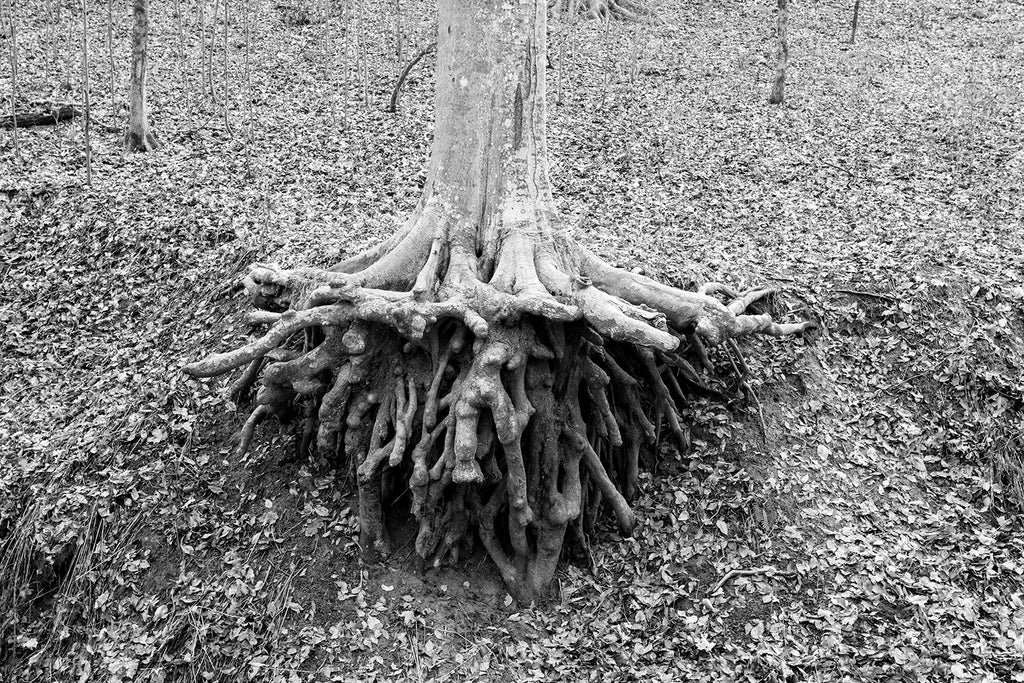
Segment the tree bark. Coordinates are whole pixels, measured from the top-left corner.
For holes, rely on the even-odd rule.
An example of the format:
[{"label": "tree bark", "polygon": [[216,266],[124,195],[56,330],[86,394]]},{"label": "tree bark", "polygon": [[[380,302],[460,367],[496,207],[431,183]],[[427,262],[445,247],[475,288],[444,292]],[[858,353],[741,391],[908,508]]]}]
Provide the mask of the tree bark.
[{"label": "tree bark", "polygon": [[789,60],[789,55],[787,31],[788,15],[788,0],[778,0],[777,21],[777,52],[776,57],[777,65],[775,77],[768,99],[770,104],[781,104],[784,100],[784,91],[785,81]]},{"label": "tree bark", "polygon": [[148,0],[133,0],[133,17],[131,63],[129,94],[129,122],[124,137],[124,148],[130,152],[146,152],[155,150],[159,145],[159,141],[149,126],[146,98],[146,73],[148,26]]},{"label": "tree bark", "polygon": [[[512,595],[524,604],[545,595],[555,573],[569,524],[596,518],[602,508],[611,512],[622,535],[630,535],[637,520],[628,503],[637,488],[639,453],[655,454],[656,423],[665,422],[682,448],[689,440],[679,411],[687,399],[682,388],[708,390],[696,364],[707,358],[704,348],[744,334],[788,335],[810,329],[810,323],[778,324],[768,316],[742,313],[768,290],[738,295],[714,283],[695,293],[676,289],[607,264],[570,238],[558,219],[552,198],[546,140],[546,0],[439,0],[434,138],[421,200],[406,224],[391,238],[326,270],[255,265],[244,281],[259,308],[251,322],[271,325],[264,335],[239,348],[210,356],[184,368],[192,376],[214,376],[242,366],[247,370],[233,388],[241,394],[259,377],[256,407],[243,430],[241,451],[249,445],[260,420],[316,416],[316,449],[322,458],[340,457],[356,474],[362,547],[389,552],[391,503],[411,491],[411,510],[419,527],[415,545],[419,556],[436,564],[454,559],[477,538],[496,564]],[[715,293],[734,299],[727,306]]]}]

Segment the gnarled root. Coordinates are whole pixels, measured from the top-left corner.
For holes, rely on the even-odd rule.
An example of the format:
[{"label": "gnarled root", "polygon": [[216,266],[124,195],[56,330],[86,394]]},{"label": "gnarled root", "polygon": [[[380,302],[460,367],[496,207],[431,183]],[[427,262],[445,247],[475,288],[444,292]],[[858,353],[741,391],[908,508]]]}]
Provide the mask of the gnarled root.
[{"label": "gnarled root", "polygon": [[[269,416],[307,419],[303,445],[315,443],[320,457],[337,458],[355,474],[363,549],[389,550],[389,504],[408,491],[411,510],[419,526],[415,550],[426,563],[456,560],[477,537],[518,600],[528,602],[546,591],[566,541],[585,544],[602,507],[611,511],[621,535],[631,534],[637,519],[628,502],[636,495],[640,463],[653,461],[660,426],[666,424],[680,450],[690,445],[685,408],[695,395],[717,395],[708,348],[752,332],[779,335],[803,332],[810,324],[778,324],[766,315],[743,315],[743,310],[765,292],[736,295],[717,285],[698,292],[681,291],[613,267],[558,234],[528,239],[529,232],[510,229],[481,257],[463,238],[457,223],[430,205],[384,248],[366,251],[329,271],[255,266],[244,282],[262,309],[250,321],[271,325],[264,335],[241,347],[191,364],[185,369],[194,376],[210,376],[245,367],[235,392],[242,395],[260,375],[257,406],[242,431],[242,449],[248,447],[257,423]],[[714,294],[733,299],[722,304]]]},{"label": "gnarled root", "polygon": [[564,13],[570,16],[584,16],[591,19],[630,21],[638,21],[652,14],[651,10],[641,3],[630,0],[552,0],[548,6],[557,12]]}]

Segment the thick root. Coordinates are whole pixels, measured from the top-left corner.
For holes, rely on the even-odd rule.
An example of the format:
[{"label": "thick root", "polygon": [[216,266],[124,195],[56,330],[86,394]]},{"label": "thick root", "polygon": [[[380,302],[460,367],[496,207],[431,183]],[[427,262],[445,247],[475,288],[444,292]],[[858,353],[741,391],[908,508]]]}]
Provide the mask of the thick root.
[{"label": "thick root", "polygon": [[808,330],[808,323],[779,324],[766,315],[744,315],[744,309],[768,293],[762,290],[740,295],[714,283],[696,292],[679,290],[613,267],[558,235],[536,240],[525,230],[511,230],[483,257],[458,238],[455,222],[430,205],[384,248],[367,251],[330,270],[254,266],[244,283],[261,308],[249,321],[270,326],[264,335],[237,349],[213,355],[185,368],[193,376],[212,376],[245,367],[231,393],[241,398],[260,376],[255,409],[243,428],[240,449],[248,448],[258,423],[268,417],[303,420],[300,454],[315,445],[320,458],[337,459],[355,475],[363,548],[388,553],[393,504],[404,496],[418,524],[416,551],[426,564],[453,561],[477,538],[493,559],[513,595],[526,603],[546,593],[566,541],[586,544],[602,509],[611,510],[620,533],[629,536],[638,521],[628,502],[636,495],[641,462],[655,463],[657,437],[665,424],[679,449],[689,448],[686,408],[696,395],[720,396],[708,348],[751,333],[782,335]]},{"label": "thick root", "polygon": [[548,5],[556,11],[564,13],[570,16],[582,16],[592,19],[628,21],[638,21],[651,15],[651,10],[639,3],[628,0],[553,0]]}]

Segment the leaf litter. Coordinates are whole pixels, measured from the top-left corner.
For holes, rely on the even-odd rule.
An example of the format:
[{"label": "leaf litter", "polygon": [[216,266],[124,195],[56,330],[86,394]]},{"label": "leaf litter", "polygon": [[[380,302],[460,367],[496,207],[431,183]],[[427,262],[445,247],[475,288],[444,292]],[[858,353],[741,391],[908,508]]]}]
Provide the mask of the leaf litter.
[{"label": "leaf litter", "polygon": [[[397,72],[394,19],[366,4],[360,20],[312,2],[301,24],[290,2],[253,20],[253,140],[244,138],[240,46],[231,47],[233,136],[177,66],[171,8],[154,7],[152,125],[168,144],[153,154],[125,157],[114,129],[94,133],[94,186],[86,188],[78,124],[22,132],[21,164],[6,145],[0,157],[0,319],[3,368],[0,372],[0,564],[3,568],[1,654],[14,680],[893,680],[1024,681],[1024,551],[1022,547],[1024,360],[1024,94],[1018,81],[1024,13],[1018,3],[990,1],[967,7],[943,1],[863,8],[857,45],[844,44],[850,8],[835,2],[793,8],[788,103],[769,108],[772,8],[739,3],[657,8],[662,24],[551,23],[549,134],[562,217],[602,256],[675,284],[704,280],[777,285],[776,312],[817,315],[823,332],[802,342],[754,341],[746,349],[748,400],[694,407],[695,449],[683,458],[665,449],[657,473],[642,479],[636,535],[623,540],[604,524],[587,557],[564,565],[553,604],[517,610],[485,560],[418,573],[406,548],[380,564],[361,561],[345,473],[296,456],[290,432],[268,425],[243,463],[231,459],[231,436],[243,421],[216,382],[187,380],[177,369],[206,350],[236,344],[247,332],[235,280],[253,260],[324,265],[387,234],[416,201],[429,141],[431,64],[425,62],[404,86],[398,115],[383,113]],[[27,16],[19,27],[23,99],[47,94],[66,73],[77,94],[73,56],[42,17]],[[405,55],[431,37],[428,6],[402,5]],[[185,12],[186,52],[196,68],[197,18]],[[94,69],[102,69],[103,28],[93,16]],[[364,43],[369,107],[363,102],[356,38]],[[102,71],[93,77],[94,102],[112,102]],[[115,124],[118,108],[97,111]]]}]

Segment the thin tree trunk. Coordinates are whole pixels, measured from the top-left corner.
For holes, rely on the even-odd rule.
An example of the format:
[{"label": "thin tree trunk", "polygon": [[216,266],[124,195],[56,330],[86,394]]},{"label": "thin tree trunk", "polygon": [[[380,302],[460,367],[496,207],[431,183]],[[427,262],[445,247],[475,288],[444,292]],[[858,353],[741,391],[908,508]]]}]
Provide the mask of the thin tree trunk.
[{"label": "thin tree trunk", "polygon": [[244,54],[245,88],[246,110],[246,169],[247,177],[251,178],[252,174],[251,149],[253,137],[254,118],[252,104],[253,97],[251,83],[250,56],[250,31],[249,6],[250,0],[244,0],[243,8]]},{"label": "thin tree trunk", "polygon": [[852,20],[851,33],[849,41],[850,45],[855,43],[859,14],[860,0],[855,0],[853,10],[853,16]]},{"label": "thin tree trunk", "polygon": [[358,4],[358,17],[357,21],[358,25],[357,34],[358,60],[359,75],[361,82],[361,89],[363,102],[365,107],[370,107],[368,66],[366,56],[366,40],[364,18],[364,0],[355,0]]},{"label": "thin tree trunk", "polygon": [[82,0],[81,4],[82,12],[82,60],[84,103],[84,135],[87,178],[87,185],[91,185],[92,174],[91,169],[90,110],[90,96],[88,50],[88,27],[87,0]]},{"label": "thin tree trunk", "polygon": [[199,65],[201,85],[201,96],[205,100],[207,93],[207,83],[205,67],[206,60],[205,57],[206,43],[205,4],[205,0],[198,0],[200,33],[199,50]]},{"label": "thin tree trunk", "polygon": [[396,43],[396,71],[401,71],[403,62],[403,26],[401,0],[395,0]]},{"label": "thin tree trunk", "polygon": [[341,52],[343,80],[344,85],[342,96],[342,130],[347,130],[349,115],[349,101],[353,83],[352,66],[354,59],[351,54],[352,49],[351,30],[351,11],[350,4],[345,4],[342,10],[342,37],[343,43]]},{"label": "thin tree trunk", "polygon": [[60,37],[58,32],[59,20],[59,0],[51,0],[48,4],[48,18],[50,22],[50,40],[53,50],[53,61],[51,67],[55,74],[59,74],[60,62]]},{"label": "thin tree trunk", "polygon": [[213,67],[215,54],[216,38],[216,23],[219,12],[219,0],[214,0],[213,12],[211,16],[210,33],[209,49],[207,57],[208,61],[207,66],[210,85],[210,90],[211,98],[215,103],[217,100]]},{"label": "thin tree trunk", "polygon": [[109,87],[111,102],[112,115],[116,117],[117,114],[116,109],[115,68],[113,52],[113,28],[112,5],[112,0],[107,0],[106,6],[107,12],[106,20],[108,57],[109,81]]},{"label": "thin tree trunk", "polygon": [[21,155],[16,106],[16,98],[18,71],[17,46],[17,35],[15,11],[11,0],[7,0],[7,12],[10,25],[10,43],[9,56],[11,72],[11,84],[10,97],[11,115],[13,126],[13,134],[15,158],[20,160]]},{"label": "thin tree trunk", "polygon": [[191,86],[188,69],[186,52],[184,43],[183,20],[180,3],[180,0],[175,0],[174,5],[174,10],[176,18],[177,40],[177,48],[179,60],[179,72],[185,92],[186,102],[187,109],[191,109]]},{"label": "thin tree trunk", "polygon": [[228,45],[229,41],[229,0],[224,0],[224,14],[223,47],[224,52],[222,61],[223,69],[223,114],[226,131],[230,137],[233,134],[229,119],[229,114],[230,86]]},{"label": "thin tree trunk", "polygon": [[778,0],[777,25],[777,63],[776,74],[768,100],[770,104],[781,104],[784,100],[784,91],[786,72],[789,60],[789,54],[787,32],[788,10],[788,0]]},{"label": "thin tree trunk", "polygon": [[65,79],[66,89],[71,92],[71,78],[73,71],[73,57],[75,40],[73,34],[73,14],[69,22],[66,35],[65,56],[64,60],[65,64]]},{"label": "thin tree trunk", "polygon": [[150,130],[146,100],[146,71],[148,27],[148,0],[133,0],[133,18],[129,110],[129,122],[124,137],[124,148],[130,152],[145,152],[155,150],[159,145],[157,138]]}]

